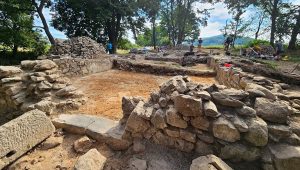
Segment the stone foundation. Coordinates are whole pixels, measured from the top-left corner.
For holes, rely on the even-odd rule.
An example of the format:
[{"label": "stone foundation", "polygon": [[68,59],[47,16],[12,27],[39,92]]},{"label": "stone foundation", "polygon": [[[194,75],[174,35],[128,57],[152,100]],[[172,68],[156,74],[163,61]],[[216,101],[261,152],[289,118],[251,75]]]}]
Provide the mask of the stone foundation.
[{"label": "stone foundation", "polygon": [[113,63],[110,57],[108,56],[104,56],[100,58],[102,59],[87,59],[71,58],[67,58],[55,59],[53,60],[58,66],[62,73],[67,76],[80,76],[92,74],[101,72],[106,71],[112,69]]},{"label": "stone foundation", "polygon": [[60,110],[60,111],[72,109],[78,109],[85,101],[82,93],[77,91],[76,88],[71,85],[70,80],[62,75],[55,63],[50,60],[38,60],[34,61],[22,61],[21,68],[8,66],[0,66],[0,107],[1,105],[0,114],[0,125],[18,116],[23,112],[35,109],[38,109],[45,112],[50,115],[52,112]]},{"label": "stone foundation", "polygon": [[[191,82],[188,77],[177,76],[166,82],[160,86],[160,90],[152,93],[148,101],[144,101],[139,98],[124,97],[122,107],[124,116],[121,121],[125,126],[125,131],[123,138],[131,141],[140,139],[147,139],[152,141],[157,144],[164,145],[186,152],[196,152],[201,155],[215,154],[223,159],[237,162],[242,161],[261,161],[261,168],[269,167],[279,169],[292,170],[299,164],[300,158],[299,145],[300,147],[299,126],[296,120],[299,110],[293,107],[291,100],[285,101],[273,96],[263,89],[259,88],[253,88],[248,91],[233,89],[229,89],[221,85],[217,85],[207,86]],[[295,150],[291,156],[287,154],[280,156],[278,150],[284,149]],[[293,164],[288,164],[289,161],[293,161]]]}]

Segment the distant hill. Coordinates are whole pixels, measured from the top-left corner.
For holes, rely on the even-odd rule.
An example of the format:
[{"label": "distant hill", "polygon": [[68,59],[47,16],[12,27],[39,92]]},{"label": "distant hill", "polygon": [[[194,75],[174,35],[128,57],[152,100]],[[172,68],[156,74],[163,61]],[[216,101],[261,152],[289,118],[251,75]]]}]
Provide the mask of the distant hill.
[{"label": "distant hill", "polygon": [[[224,41],[225,41],[225,37],[222,35],[216,35],[218,36],[206,37],[208,38],[203,38],[203,46],[208,46],[219,45],[223,45]],[[246,44],[254,39],[247,37],[241,37],[243,38],[238,38],[235,43],[237,45],[242,45]]]}]

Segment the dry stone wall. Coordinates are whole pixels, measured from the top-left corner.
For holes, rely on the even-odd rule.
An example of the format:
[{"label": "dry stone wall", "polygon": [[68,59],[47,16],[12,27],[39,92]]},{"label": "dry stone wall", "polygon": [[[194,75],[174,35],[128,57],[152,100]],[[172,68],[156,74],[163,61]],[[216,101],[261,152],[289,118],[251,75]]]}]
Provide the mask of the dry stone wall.
[{"label": "dry stone wall", "polygon": [[84,59],[72,58],[68,58],[54,59],[53,61],[57,64],[59,69],[64,75],[71,76],[79,76],[97,73],[105,71],[112,69],[113,65],[112,59],[111,58],[107,56],[104,56],[100,58],[102,59]]},{"label": "dry stone wall", "polygon": [[[77,91],[77,89],[71,85],[70,80],[62,75],[57,66],[52,60],[37,60],[35,61],[21,61],[21,68],[9,66],[0,66],[0,104],[1,108],[0,111],[1,122],[4,123],[12,119],[22,112],[29,111],[29,110],[38,109],[47,113],[50,114],[54,111],[58,110],[77,109],[82,103],[83,105],[85,101],[81,92]],[[10,113],[16,111],[16,115]]]},{"label": "dry stone wall", "polygon": [[92,59],[101,58],[102,56],[106,54],[105,49],[103,46],[95,41],[88,37],[75,37],[67,40],[56,40],[56,45],[51,47],[49,54],[47,58],[51,59],[56,58],[67,58],[71,57],[71,58]]},{"label": "dry stone wall", "polygon": [[[299,110],[295,109],[289,100],[282,100],[273,96],[263,89],[258,88],[254,88],[248,91],[227,88],[222,85],[215,85],[207,86],[191,82],[188,77],[177,76],[173,78],[161,85],[159,91],[151,93],[149,100],[145,101],[137,97],[124,97],[122,107],[124,116],[121,122],[125,125],[125,131],[123,138],[129,140],[148,139],[158,144],[163,145],[186,152],[196,152],[201,155],[215,154],[225,160],[238,161],[260,161],[262,169],[274,168],[281,170],[290,170],[295,169],[300,162],[300,140],[299,136],[300,126],[297,115]],[[285,153],[281,154],[285,149],[292,151],[292,154]]]}]

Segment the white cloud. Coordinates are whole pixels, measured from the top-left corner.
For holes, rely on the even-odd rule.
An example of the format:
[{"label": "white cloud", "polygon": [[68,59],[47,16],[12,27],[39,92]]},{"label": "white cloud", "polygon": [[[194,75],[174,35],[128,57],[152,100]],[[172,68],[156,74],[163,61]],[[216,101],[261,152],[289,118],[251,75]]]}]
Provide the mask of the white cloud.
[{"label": "white cloud", "polygon": [[224,24],[219,22],[212,22],[208,23],[208,26],[201,29],[201,37],[209,37],[222,34],[220,30],[221,29],[224,27]]}]

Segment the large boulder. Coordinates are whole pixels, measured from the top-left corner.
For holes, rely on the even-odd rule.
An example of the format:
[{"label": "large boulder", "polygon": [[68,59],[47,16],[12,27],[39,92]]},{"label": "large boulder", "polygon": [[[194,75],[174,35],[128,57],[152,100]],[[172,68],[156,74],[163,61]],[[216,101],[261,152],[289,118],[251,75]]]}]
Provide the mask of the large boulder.
[{"label": "large boulder", "polygon": [[270,151],[273,158],[273,161],[275,166],[277,170],[294,170],[299,169],[300,165],[300,147],[298,146],[293,146],[281,144],[277,145],[273,145],[269,146]]},{"label": "large boulder", "polygon": [[213,123],[213,133],[215,137],[221,139],[225,141],[231,142],[235,142],[239,140],[240,140],[240,134],[239,132],[234,126],[231,122],[226,119],[222,117],[220,117],[215,121]]},{"label": "large boulder", "polygon": [[224,162],[219,158],[214,155],[208,155],[206,156],[202,156],[198,158],[193,160],[191,166],[190,165],[190,170],[234,170],[230,167]]},{"label": "large boulder", "polygon": [[192,116],[194,117],[203,115],[202,110],[202,103],[201,99],[196,99],[190,96],[186,95],[180,95],[176,97],[174,103],[175,109],[176,109],[184,116]]},{"label": "large boulder", "polygon": [[240,108],[244,106],[244,103],[238,100],[234,99],[227,95],[219,92],[214,92],[211,94],[213,99],[215,102],[225,106]]},{"label": "large boulder", "polygon": [[91,149],[85,154],[79,157],[76,163],[75,162],[74,170],[102,170],[104,167],[106,161],[106,157],[105,157],[96,150],[98,149]]},{"label": "large boulder", "polygon": [[244,137],[246,141],[247,141],[253,145],[256,146],[263,146],[267,145],[268,141],[268,132],[267,123],[263,120],[262,119],[257,117],[258,118],[253,118],[248,121],[250,122],[247,122],[248,127],[249,127],[247,132]]},{"label": "large boulder", "polygon": [[271,101],[267,99],[263,98],[257,98],[255,102],[255,109],[256,111],[258,116],[259,116],[265,120],[276,123],[281,123],[286,124],[287,122],[288,117],[291,113],[291,111],[286,104],[278,101]]}]

